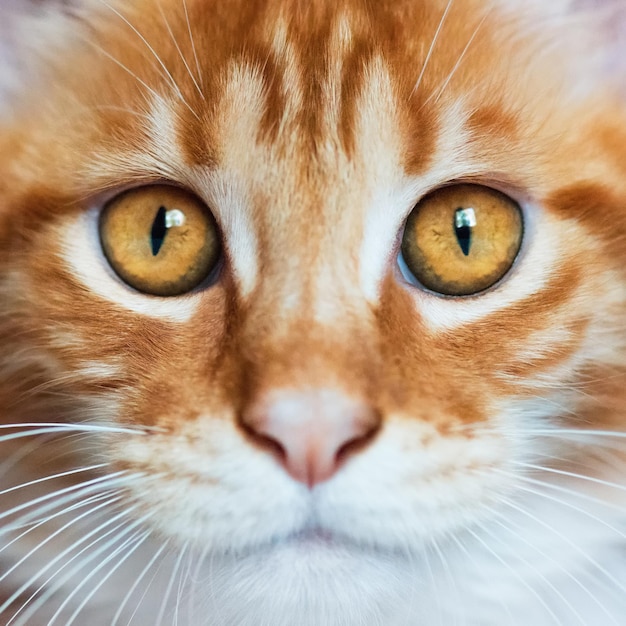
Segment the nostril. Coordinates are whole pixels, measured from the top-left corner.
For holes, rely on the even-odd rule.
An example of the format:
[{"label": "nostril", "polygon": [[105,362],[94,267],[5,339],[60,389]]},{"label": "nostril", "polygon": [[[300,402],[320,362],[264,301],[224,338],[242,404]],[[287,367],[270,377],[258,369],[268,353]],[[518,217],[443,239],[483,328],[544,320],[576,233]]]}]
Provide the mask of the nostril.
[{"label": "nostril", "polygon": [[256,445],[273,455],[280,463],[284,464],[287,459],[287,452],[284,446],[275,438],[257,429],[242,420],[240,424],[242,428],[250,440]]},{"label": "nostril", "polygon": [[357,454],[367,447],[376,436],[380,429],[380,423],[377,423],[366,432],[357,437],[354,438],[340,446],[336,454],[336,462],[338,466],[342,465],[350,457]]}]

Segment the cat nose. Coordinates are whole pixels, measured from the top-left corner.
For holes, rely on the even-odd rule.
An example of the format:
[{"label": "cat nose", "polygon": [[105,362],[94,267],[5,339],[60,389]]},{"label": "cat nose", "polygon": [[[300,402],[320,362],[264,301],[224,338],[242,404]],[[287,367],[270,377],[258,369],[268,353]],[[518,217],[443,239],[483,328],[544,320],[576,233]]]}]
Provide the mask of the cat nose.
[{"label": "cat nose", "polygon": [[381,421],[379,413],[367,404],[363,403],[341,393],[327,390],[315,390],[304,392],[274,392],[267,398],[255,404],[245,411],[242,419],[245,430],[261,446],[273,453],[286,470],[294,479],[311,487],[332,477],[349,457],[367,446],[375,436],[380,427]]}]

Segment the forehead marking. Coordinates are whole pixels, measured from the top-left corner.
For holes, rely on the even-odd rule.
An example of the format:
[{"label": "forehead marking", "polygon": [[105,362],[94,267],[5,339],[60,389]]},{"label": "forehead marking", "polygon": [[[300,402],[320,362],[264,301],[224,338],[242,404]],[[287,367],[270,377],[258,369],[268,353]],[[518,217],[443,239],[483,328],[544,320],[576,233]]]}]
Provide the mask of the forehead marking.
[{"label": "forehead marking", "polygon": [[271,49],[280,69],[281,77],[272,77],[279,80],[281,92],[284,102],[284,107],[277,131],[276,136],[282,137],[287,127],[297,116],[304,106],[304,93],[303,78],[304,72],[293,44],[288,37],[288,29],[284,20],[279,20],[271,37]]},{"label": "forehead marking", "polygon": [[370,303],[377,302],[380,286],[385,275],[403,215],[411,199],[404,196],[402,157],[403,142],[398,112],[388,69],[381,57],[374,57],[365,68],[365,79],[363,91],[357,106],[356,145],[355,158],[361,159],[362,184],[368,186],[365,204],[362,208],[363,220],[363,234],[359,252],[359,278],[361,290]]}]

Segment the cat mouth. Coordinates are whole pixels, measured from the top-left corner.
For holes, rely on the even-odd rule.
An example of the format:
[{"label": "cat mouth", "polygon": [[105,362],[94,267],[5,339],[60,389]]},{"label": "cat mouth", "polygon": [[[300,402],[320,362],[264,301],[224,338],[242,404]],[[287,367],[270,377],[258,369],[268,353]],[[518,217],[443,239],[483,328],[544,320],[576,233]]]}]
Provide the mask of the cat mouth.
[{"label": "cat mouth", "polygon": [[283,538],[276,539],[263,548],[268,551],[279,550],[294,550],[303,555],[312,555],[325,553],[338,555],[368,555],[374,557],[395,557],[401,552],[388,546],[381,546],[371,542],[360,541],[353,537],[319,526],[305,528],[292,533]]},{"label": "cat mouth", "polygon": [[337,534],[325,529],[319,528],[310,528],[298,532],[289,537],[287,541],[306,546],[316,547],[317,546],[330,548],[349,543],[346,539],[338,536]]}]

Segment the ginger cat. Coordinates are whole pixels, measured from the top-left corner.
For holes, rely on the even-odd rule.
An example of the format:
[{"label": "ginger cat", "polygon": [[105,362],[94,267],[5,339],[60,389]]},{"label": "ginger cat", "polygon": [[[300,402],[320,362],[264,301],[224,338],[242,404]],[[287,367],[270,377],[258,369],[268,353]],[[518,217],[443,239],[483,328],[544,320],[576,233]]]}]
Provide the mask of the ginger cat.
[{"label": "ginger cat", "polygon": [[626,10],[621,1],[425,0],[1,0],[0,16],[0,625],[364,626],[626,625],[626,105]]}]

